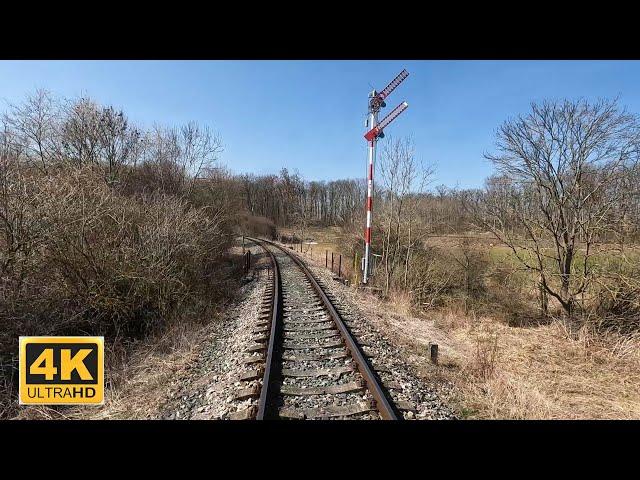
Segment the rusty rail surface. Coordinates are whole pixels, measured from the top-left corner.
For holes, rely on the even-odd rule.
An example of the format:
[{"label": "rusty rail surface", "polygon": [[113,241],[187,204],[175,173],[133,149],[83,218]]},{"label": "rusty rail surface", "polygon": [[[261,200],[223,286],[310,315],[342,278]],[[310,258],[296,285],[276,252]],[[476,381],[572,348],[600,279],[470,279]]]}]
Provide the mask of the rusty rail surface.
[{"label": "rusty rail surface", "polygon": [[272,270],[271,320],[271,324],[269,340],[266,356],[266,362],[256,418],[258,420],[277,418],[275,403],[278,394],[276,384],[280,377],[279,367],[281,364],[277,347],[279,338],[282,314],[282,295],[281,280],[278,262],[272,252],[265,246],[261,240],[249,237],[245,237],[257,245],[261,246],[270,258]]},{"label": "rusty rail surface", "polygon": [[277,408],[275,402],[278,388],[275,384],[280,377],[279,371],[281,363],[278,343],[282,321],[282,287],[278,263],[274,255],[264,244],[267,244],[277,248],[293,260],[309,281],[312,287],[319,297],[337,328],[343,341],[365,382],[367,388],[375,400],[377,409],[381,417],[386,420],[401,420],[403,417],[387,396],[377,376],[337,310],[332,303],[308,267],[295,255],[284,248],[268,240],[247,237],[266,251],[271,260],[273,268],[274,295],[273,299],[271,333],[268,346],[266,364],[259,404],[257,419],[278,418]]}]

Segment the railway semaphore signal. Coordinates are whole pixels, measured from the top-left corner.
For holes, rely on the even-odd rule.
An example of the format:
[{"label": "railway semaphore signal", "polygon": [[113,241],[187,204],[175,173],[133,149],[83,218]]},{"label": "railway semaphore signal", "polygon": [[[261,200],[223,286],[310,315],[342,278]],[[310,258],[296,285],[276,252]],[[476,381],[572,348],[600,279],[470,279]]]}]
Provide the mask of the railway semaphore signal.
[{"label": "railway semaphore signal", "polygon": [[403,102],[399,105],[372,129],[365,134],[365,139],[371,141],[377,137],[382,137],[382,132],[384,128],[388,125],[404,111],[408,106],[407,102]]},{"label": "railway semaphore signal", "polygon": [[368,125],[370,129],[364,136],[369,145],[369,162],[367,192],[366,215],[365,244],[365,252],[363,260],[363,284],[368,283],[370,266],[369,264],[370,256],[371,234],[372,209],[373,189],[373,167],[375,159],[375,155],[377,139],[384,137],[384,129],[404,111],[408,106],[407,102],[403,102],[395,108],[385,117],[378,124],[378,112],[387,105],[384,101],[395,88],[406,79],[409,74],[404,68],[381,92],[372,91],[369,95]]}]

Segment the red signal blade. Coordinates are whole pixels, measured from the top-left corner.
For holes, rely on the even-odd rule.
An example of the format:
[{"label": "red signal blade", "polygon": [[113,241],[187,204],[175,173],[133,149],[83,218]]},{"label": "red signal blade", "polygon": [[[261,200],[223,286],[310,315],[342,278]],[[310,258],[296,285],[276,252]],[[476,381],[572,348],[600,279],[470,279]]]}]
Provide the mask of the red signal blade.
[{"label": "red signal blade", "polygon": [[366,133],[364,136],[369,142],[379,135],[379,133],[404,111],[408,108],[408,102],[403,102],[392,110],[387,116],[382,119],[378,125]]},{"label": "red signal blade", "polygon": [[378,94],[378,97],[383,100],[403,81],[408,77],[409,73],[404,69]]}]

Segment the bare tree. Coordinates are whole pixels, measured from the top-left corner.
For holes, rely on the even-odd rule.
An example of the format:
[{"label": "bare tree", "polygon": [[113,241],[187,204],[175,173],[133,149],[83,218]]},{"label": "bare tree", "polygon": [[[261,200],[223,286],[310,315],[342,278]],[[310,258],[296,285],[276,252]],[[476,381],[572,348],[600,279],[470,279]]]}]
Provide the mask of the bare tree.
[{"label": "bare tree", "polygon": [[50,164],[58,150],[58,137],[59,107],[49,92],[45,90],[40,89],[32,94],[28,95],[23,103],[10,105],[8,112],[4,114],[4,122],[13,129],[16,135],[22,138],[25,149],[26,158],[34,165],[46,173]]},{"label": "bare tree", "polygon": [[417,208],[420,196],[427,184],[432,171],[420,163],[415,157],[415,147],[412,138],[395,139],[389,138],[383,145],[380,165],[381,187],[379,196],[381,200],[380,216],[383,227],[382,238],[382,253],[384,265],[385,285],[385,293],[389,291],[393,277],[398,267],[404,268],[403,282],[406,287],[408,279],[412,249],[416,243],[422,241],[422,236],[416,231],[420,223],[416,221]]},{"label": "bare tree", "polygon": [[108,184],[116,182],[123,167],[128,164],[134,163],[134,159],[138,152],[138,148],[140,140],[140,132],[135,128],[131,128],[126,117],[122,111],[117,111],[112,107],[106,107],[101,110],[99,120],[98,139],[101,151],[101,157],[105,164],[105,177]]},{"label": "bare tree", "polygon": [[82,98],[78,100],[71,102],[65,107],[65,119],[61,128],[63,152],[66,160],[77,166],[87,164],[96,164],[99,162],[100,146],[100,110],[98,105],[90,99]]},{"label": "bare tree", "polygon": [[[208,126],[201,127],[194,122],[190,122],[180,128],[178,136],[180,149],[179,162],[185,175],[190,179],[197,180],[203,172],[212,168],[222,150],[222,141],[220,136],[213,133]],[[193,187],[193,181],[188,188],[189,192]]]},{"label": "bare tree", "polygon": [[[620,184],[628,168],[637,163],[640,134],[636,117],[619,108],[616,101],[600,101],[590,105],[586,100],[532,104],[531,113],[503,123],[497,133],[497,154],[484,154],[494,164],[502,178],[503,188],[499,195],[491,192],[487,195],[485,225],[503,242],[510,247],[514,254],[525,267],[538,273],[541,289],[556,299],[567,314],[571,314],[576,304],[576,299],[584,293],[593,276],[595,265],[590,261],[594,245],[612,226],[611,210],[622,200]],[[518,230],[509,229],[509,221],[516,226]]]}]

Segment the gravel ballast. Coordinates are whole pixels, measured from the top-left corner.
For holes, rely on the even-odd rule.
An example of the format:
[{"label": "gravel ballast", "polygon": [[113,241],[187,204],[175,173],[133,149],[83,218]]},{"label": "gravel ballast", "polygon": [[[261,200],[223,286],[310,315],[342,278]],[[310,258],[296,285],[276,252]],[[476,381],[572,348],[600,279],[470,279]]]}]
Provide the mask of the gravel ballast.
[{"label": "gravel ballast", "polygon": [[[254,398],[236,399],[239,389],[261,384],[260,380],[250,381],[240,381],[241,376],[250,369],[245,361],[250,355],[246,353],[247,348],[254,343],[252,331],[258,320],[258,312],[265,294],[265,289],[270,282],[267,269],[268,261],[258,246],[252,246],[247,248],[252,254],[253,269],[246,277],[238,303],[231,309],[225,317],[212,326],[211,335],[203,339],[203,344],[199,355],[180,378],[176,379],[168,401],[163,409],[162,418],[169,419],[229,419],[234,414],[244,411],[256,402]],[[261,361],[252,365],[262,365]]]},{"label": "gravel ballast", "polygon": [[[254,379],[241,381],[250,371],[264,367],[263,352],[248,353],[249,347],[255,344],[255,331],[260,309],[271,281],[268,277],[268,259],[260,247],[251,246],[253,270],[247,275],[237,303],[224,318],[212,325],[211,333],[204,338],[200,352],[195,360],[174,383],[160,418],[171,419],[223,419],[240,418],[257,406],[257,396],[249,393],[252,388],[259,393],[261,386],[261,374]],[[454,411],[447,405],[446,398],[451,393],[452,385],[425,381],[423,368],[421,377],[416,366],[405,361],[409,356],[387,336],[379,324],[373,323],[358,305],[357,291],[334,280],[330,271],[306,262],[342,316],[346,324],[365,353],[405,419],[455,419]],[[347,383],[357,380],[356,375],[347,372],[335,377],[323,376],[312,379],[286,378],[284,384],[291,387],[322,386]],[[318,362],[311,360],[300,362],[284,361],[283,368],[349,367],[353,361],[349,358],[337,358],[328,361]],[[303,395],[299,396],[285,396],[285,407],[298,409],[317,406],[322,396]],[[369,393],[332,395],[340,405],[350,405],[358,401],[369,400]],[[300,308],[293,294],[285,299],[285,306]],[[304,342],[295,331],[289,331],[286,337],[298,342]],[[350,417],[366,419],[378,418],[376,414],[363,414]],[[312,306],[308,312],[310,319],[315,313],[320,321],[324,313],[311,311]],[[252,356],[256,358],[256,363],[246,363]],[[316,341],[331,342],[331,337]],[[289,328],[295,330],[296,326],[293,322]]]}]

